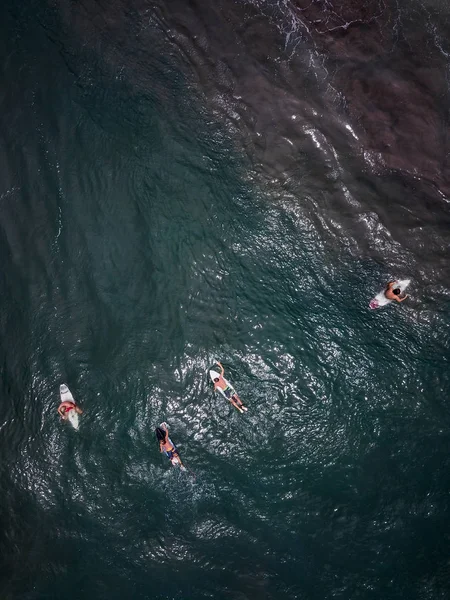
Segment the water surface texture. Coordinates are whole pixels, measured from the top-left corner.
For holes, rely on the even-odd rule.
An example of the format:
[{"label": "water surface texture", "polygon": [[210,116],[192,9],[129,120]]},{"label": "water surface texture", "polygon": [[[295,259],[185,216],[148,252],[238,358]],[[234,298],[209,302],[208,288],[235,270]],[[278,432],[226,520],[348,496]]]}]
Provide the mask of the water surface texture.
[{"label": "water surface texture", "polygon": [[[445,1],[177,0],[5,1],[0,10],[0,256],[0,420],[1,474],[0,595],[3,600],[222,600],[318,599],[431,600],[448,598],[450,583],[450,329],[450,189],[449,146],[450,8]],[[212,392],[207,370],[218,357],[249,410],[243,416]],[[406,303],[371,312],[367,303],[390,278],[412,278]],[[191,473],[178,472],[159,454],[153,428],[165,419]],[[58,419],[59,385],[65,381],[84,411],[78,433]]]}]

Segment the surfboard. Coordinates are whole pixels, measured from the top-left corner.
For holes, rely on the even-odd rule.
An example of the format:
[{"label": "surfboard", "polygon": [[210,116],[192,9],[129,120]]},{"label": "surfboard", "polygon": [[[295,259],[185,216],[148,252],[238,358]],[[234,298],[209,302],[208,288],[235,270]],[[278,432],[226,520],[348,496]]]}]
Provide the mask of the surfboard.
[{"label": "surfboard", "polygon": [[[225,391],[220,388],[215,388],[226,400],[230,401],[231,396],[237,393],[235,389],[226,378],[222,377],[222,378],[227,385],[227,389]],[[210,368],[209,374],[212,381],[214,384],[214,379],[218,378],[222,375],[216,371]],[[249,410],[243,406],[238,408],[239,412],[243,412]],[[227,390],[229,395],[226,394]]]},{"label": "surfboard", "polygon": [[[387,305],[393,301],[385,297],[385,289],[380,292],[370,301],[369,306],[371,309],[375,309],[380,308]],[[410,283],[411,279],[406,279],[404,280],[395,280],[395,287],[398,287],[401,291],[402,295]]]},{"label": "surfboard", "polygon": [[[61,402],[69,401],[75,403],[73,396],[66,384],[60,384],[60,396]],[[78,413],[74,410],[70,410],[68,414],[68,420],[71,424],[73,428],[77,430],[79,427],[79,417]]]}]

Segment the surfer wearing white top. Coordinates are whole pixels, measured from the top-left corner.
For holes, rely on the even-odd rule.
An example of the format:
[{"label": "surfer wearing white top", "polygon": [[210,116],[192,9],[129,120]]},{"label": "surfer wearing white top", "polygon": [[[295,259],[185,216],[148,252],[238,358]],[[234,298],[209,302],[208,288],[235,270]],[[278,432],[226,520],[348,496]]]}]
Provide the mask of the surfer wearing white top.
[{"label": "surfer wearing white top", "polygon": [[385,291],[385,296],[390,300],[394,300],[398,302],[403,302],[407,297],[408,299],[408,295],[401,296],[401,292],[400,288],[396,287],[395,288],[396,281],[390,281],[392,282],[388,282],[387,287]]},{"label": "surfer wearing white top", "polygon": [[218,377],[213,378],[214,388],[214,392],[218,388],[222,394],[230,401],[232,405],[240,411],[240,412],[247,411],[247,408],[243,406],[243,404],[239,397],[235,391],[227,381],[223,377],[224,373],[224,369],[221,363],[218,360],[216,364],[221,368],[221,372]]}]

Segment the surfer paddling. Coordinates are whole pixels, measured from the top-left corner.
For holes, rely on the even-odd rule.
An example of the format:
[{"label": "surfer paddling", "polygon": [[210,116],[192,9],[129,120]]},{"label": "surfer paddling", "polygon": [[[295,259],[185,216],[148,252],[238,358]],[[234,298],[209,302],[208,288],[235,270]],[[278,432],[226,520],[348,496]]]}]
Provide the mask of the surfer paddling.
[{"label": "surfer paddling", "polygon": [[173,466],[179,465],[183,469],[185,468],[181,460],[177,449],[169,437],[168,432],[168,427],[166,423],[162,423],[160,426],[155,429],[156,436],[159,442],[160,452],[162,453],[164,452],[171,462]]},{"label": "surfer paddling", "polygon": [[390,300],[394,300],[398,302],[402,302],[408,298],[407,294],[402,295],[401,288],[397,287],[398,281],[390,281],[387,285],[385,292],[385,297]]},{"label": "surfer paddling", "polygon": [[83,411],[77,405],[74,399],[72,394],[66,384],[60,384],[60,404],[58,408],[58,413],[64,421],[69,421],[72,426],[75,430],[78,430],[79,424],[79,415],[81,415]]},{"label": "surfer paddling", "polygon": [[214,384],[214,391],[219,391],[225,398],[229,400],[234,407],[242,413],[248,410],[243,404],[238,395],[234,389],[228,381],[223,377],[224,373],[224,369],[221,363],[218,360],[216,363],[220,368],[221,372],[219,373],[213,370],[210,370],[210,375],[212,380]]},{"label": "surfer paddling", "polygon": [[377,309],[385,306],[394,301],[401,303],[408,297],[405,293],[406,288],[410,285],[410,279],[403,280],[389,281],[384,289],[377,294],[369,303],[370,309]]},{"label": "surfer paddling", "polygon": [[74,403],[76,402],[68,401],[63,401],[59,406],[57,410],[59,415],[60,415],[63,420],[67,420],[69,415],[70,410],[75,410],[78,414],[82,414],[83,410]]}]

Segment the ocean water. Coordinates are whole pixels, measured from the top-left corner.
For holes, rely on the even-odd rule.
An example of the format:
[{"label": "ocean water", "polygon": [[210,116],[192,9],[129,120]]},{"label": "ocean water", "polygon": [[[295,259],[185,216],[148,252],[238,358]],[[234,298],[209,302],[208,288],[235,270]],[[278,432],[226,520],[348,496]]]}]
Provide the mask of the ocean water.
[{"label": "ocean water", "polygon": [[[67,0],[6,2],[1,7],[0,218],[0,449],[0,552],[0,596],[2,600],[199,599],[265,600],[286,599],[434,600],[447,598],[450,587],[450,351],[450,196],[449,137],[450,9],[446,2],[240,0],[71,2]],[[218,358],[249,410],[242,416],[213,392],[207,370]],[[371,312],[367,304],[389,279],[411,278],[408,301]],[[177,472],[159,452],[153,429],[164,419],[189,471]],[[78,432],[61,422],[56,411],[62,382],[66,382],[83,411]]]}]

